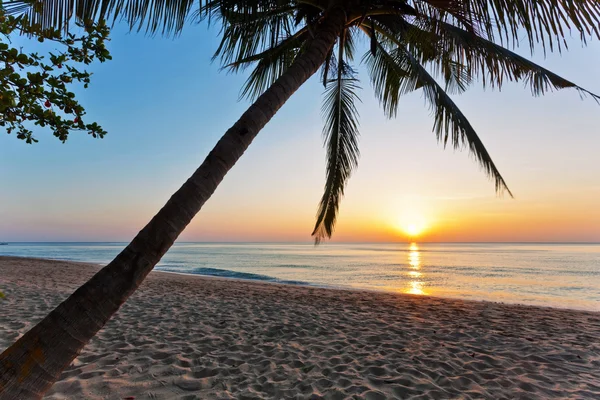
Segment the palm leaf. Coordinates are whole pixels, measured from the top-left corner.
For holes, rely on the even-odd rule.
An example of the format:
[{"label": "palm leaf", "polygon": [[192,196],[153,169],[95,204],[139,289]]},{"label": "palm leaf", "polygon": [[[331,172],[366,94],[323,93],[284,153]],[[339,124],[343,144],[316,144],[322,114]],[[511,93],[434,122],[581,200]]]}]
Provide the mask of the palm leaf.
[{"label": "palm leaf", "polygon": [[[262,6],[254,7],[250,11],[237,9],[233,23],[230,19],[232,12],[227,9],[216,9],[209,12],[213,15],[219,13],[223,25],[221,42],[212,59],[219,57],[224,64],[231,64],[255,55],[261,52],[279,46],[282,40],[293,35],[294,28],[293,17],[286,3],[278,8],[264,10]],[[247,20],[243,19],[243,15],[248,15]],[[254,13],[258,13],[259,17],[253,17]]]},{"label": "palm leaf", "polygon": [[304,29],[293,36],[281,42],[278,46],[238,61],[228,66],[231,70],[235,72],[246,67],[252,63],[257,63],[246,81],[241,91],[240,98],[256,99],[280,77],[294,61],[297,56],[301,53],[302,47],[305,43],[303,39],[308,35],[308,31]]},{"label": "palm leaf", "polygon": [[[359,154],[358,145],[358,113],[354,103],[359,99],[356,93],[358,88],[353,73],[343,61],[338,63],[336,70],[337,78],[328,81],[322,110],[325,121],[324,133],[327,150],[327,158],[326,181],[324,192],[319,205],[316,222],[312,235],[317,243],[332,235],[345,185],[350,176],[353,169],[357,166]],[[338,60],[343,60],[344,42],[340,39]]]},{"label": "palm leaf", "polygon": [[[406,77],[408,72],[402,68],[380,43],[374,34],[371,39],[371,43],[372,49],[364,55],[362,60],[366,65],[368,69],[374,91],[382,106],[385,114],[389,118],[395,117],[397,113],[400,95],[406,92],[401,86],[407,82]],[[365,31],[371,36],[371,31]]]},{"label": "palm leaf", "polygon": [[[475,29],[470,29],[467,24],[462,23],[470,33],[478,33],[477,28],[485,33],[487,38],[493,41],[497,36],[501,44],[511,42],[516,45],[519,41],[519,36],[525,35],[532,51],[536,43],[541,43],[544,51],[548,48],[552,51],[556,45],[560,52],[562,46],[566,46],[566,31],[576,30],[583,42],[592,37],[600,38],[600,3],[596,0],[471,0],[467,1],[455,0],[423,0],[430,7],[424,6],[422,1],[417,2],[416,7],[422,15],[433,15],[431,7],[441,10],[461,22],[467,21],[471,23]],[[447,18],[439,18],[435,18],[447,22],[454,22]]]},{"label": "palm leaf", "polygon": [[[450,24],[428,20],[420,22],[420,26],[413,26],[414,29],[422,29],[428,32],[435,32],[439,53],[449,56],[461,64],[466,64],[473,78],[480,78],[485,87],[486,83],[500,89],[506,81],[522,81],[529,85],[533,95],[542,95],[551,90],[557,90],[570,88],[575,89],[581,94],[592,96],[596,101],[600,100],[599,96],[582,87],[503,47],[479,36],[470,33]],[[425,48],[419,43],[414,43],[414,49],[421,49]],[[440,60],[439,55],[433,59],[434,63]],[[411,35],[404,35],[410,42]]]},{"label": "palm leaf", "polygon": [[378,23],[377,30],[389,43],[406,45],[422,64],[429,65],[445,80],[447,88],[456,92],[461,92],[476,79],[480,79],[483,85],[500,88],[508,81],[523,82],[530,86],[533,95],[541,95],[552,89],[556,90],[568,88],[576,89],[580,94],[591,95],[597,102],[599,97],[595,94],[519,55],[505,48],[479,36],[447,23],[421,17],[412,24],[405,21],[401,23],[386,17],[375,17]]},{"label": "palm leaf", "polygon": [[[468,120],[448,95],[411,52],[398,41],[388,40],[389,52],[384,45],[378,42],[377,55],[373,57],[370,52],[365,55],[365,59],[369,68],[374,88],[388,116],[394,116],[397,110],[399,98],[403,95],[423,87],[425,97],[434,113],[434,131],[439,141],[443,142],[445,147],[450,139],[454,149],[466,145],[487,174],[494,180],[497,193],[505,191],[512,195],[505,182],[478,136]],[[370,32],[367,26],[363,26],[363,31]]]},{"label": "palm leaf", "polygon": [[350,28],[345,30],[344,35],[343,45],[344,47],[343,51],[344,57],[348,62],[352,62],[354,59],[355,48],[355,44],[354,37],[356,28]]},{"label": "palm leaf", "polygon": [[425,97],[431,107],[434,117],[434,131],[438,139],[446,145],[449,139],[455,149],[463,146],[467,146],[485,172],[495,182],[495,188],[498,193],[505,191],[512,197],[511,193],[485,147],[472,126],[465,116],[439,84],[406,48],[398,47],[392,54],[400,65],[409,72],[407,79],[406,88],[423,86]]},{"label": "palm leaf", "polygon": [[69,23],[74,17],[77,22],[104,19],[113,21],[124,20],[129,24],[131,29],[144,30],[150,33],[176,34],[180,32],[195,2],[194,0],[45,0],[41,1],[29,0],[4,2],[5,9],[11,14],[25,14],[31,23],[43,30],[61,29],[67,31],[69,27]]},{"label": "palm leaf", "polygon": [[321,79],[324,87],[326,88],[327,86],[328,81],[329,77],[329,73],[331,69],[332,64],[335,62],[335,58],[333,54],[333,49],[331,49],[328,53],[326,57],[325,61],[322,67],[322,77]]},{"label": "palm leaf", "polygon": [[448,93],[455,94],[459,94],[465,92],[474,80],[472,69],[468,66],[459,62],[450,59],[449,57],[445,56],[438,62],[440,73],[443,77],[445,84],[444,90]]},{"label": "palm leaf", "polygon": [[[219,9],[220,14],[227,23],[233,25],[247,25],[245,24],[264,21],[268,21],[274,17],[293,12],[295,8],[290,2],[285,4],[280,4],[268,6],[263,5],[256,7],[250,7],[231,9],[221,6]],[[208,11],[211,6],[208,6],[203,9]],[[253,10],[253,8],[257,8],[257,10]]]}]

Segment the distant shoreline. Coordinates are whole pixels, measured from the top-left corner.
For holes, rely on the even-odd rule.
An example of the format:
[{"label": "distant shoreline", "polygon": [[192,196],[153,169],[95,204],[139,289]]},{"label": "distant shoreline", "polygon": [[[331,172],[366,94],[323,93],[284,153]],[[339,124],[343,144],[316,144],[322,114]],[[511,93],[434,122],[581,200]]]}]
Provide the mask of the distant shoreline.
[{"label": "distant shoreline", "polygon": [[[477,241],[471,242],[465,241],[443,242],[413,240],[415,241],[401,241],[381,242],[377,241],[329,242],[322,243],[318,246],[337,245],[362,244],[409,244],[413,243],[424,244],[512,244],[536,244],[540,245],[547,244],[557,244],[568,245],[572,244],[585,245],[600,245],[600,242],[556,241],[552,242],[524,241],[517,242],[513,241]],[[176,241],[175,244],[263,244],[280,244],[282,245],[291,244],[315,245],[312,241],[292,241],[288,242],[268,241],[180,241]],[[98,244],[111,243],[128,244],[130,241],[8,241],[4,243],[13,244]]]}]

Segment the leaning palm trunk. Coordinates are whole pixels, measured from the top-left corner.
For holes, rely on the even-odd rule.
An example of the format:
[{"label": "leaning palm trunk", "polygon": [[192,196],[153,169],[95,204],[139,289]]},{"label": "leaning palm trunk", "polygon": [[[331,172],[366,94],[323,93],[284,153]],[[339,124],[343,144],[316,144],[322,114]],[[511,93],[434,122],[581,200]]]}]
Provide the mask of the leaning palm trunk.
[{"label": "leaning palm trunk", "polygon": [[198,169],[121,253],[20,339],[0,355],[0,399],[40,399],[87,343],[105,324],[142,282],[213,193],[226,174],[234,165],[260,131],[298,88],[317,71],[324,62],[343,27],[346,17],[344,11],[337,9],[324,18],[315,31],[315,35],[303,53],[290,67],[242,116],[223,136]]}]

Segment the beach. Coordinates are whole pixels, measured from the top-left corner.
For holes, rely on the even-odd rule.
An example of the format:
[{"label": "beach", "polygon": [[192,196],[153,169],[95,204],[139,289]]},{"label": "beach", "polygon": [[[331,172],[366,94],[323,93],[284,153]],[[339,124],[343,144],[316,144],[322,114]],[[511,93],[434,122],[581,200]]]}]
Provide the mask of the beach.
[{"label": "beach", "polygon": [[[353,290],[339,290],[157,272],[152,272],[140,288],[88,345],[48,393],[50,399],[239,399],[264,398],[273,399],[346,398],[369,399],[495,399],[600,398],[600,313],[592,312]],[[0,289],[6,297],[0,300],[0,350],[4,350],[101,267],[89,264],[0,256]]]}]

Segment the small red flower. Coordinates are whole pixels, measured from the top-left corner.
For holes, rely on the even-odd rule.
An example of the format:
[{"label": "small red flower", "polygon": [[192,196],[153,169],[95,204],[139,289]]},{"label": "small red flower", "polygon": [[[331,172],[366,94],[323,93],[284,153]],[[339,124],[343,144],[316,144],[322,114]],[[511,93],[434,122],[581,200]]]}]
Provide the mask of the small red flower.
[{"label": "small red flower", "polygon": [[79,118],[77,117],[75,117],[73,121],[74,123],[78,123],[79,122]]},{"label": "small red flower", "polygon": [[50,108],[51,106],[51,102],[48,100],[46,100],[45,104],[44,102],[45,107]]}]

